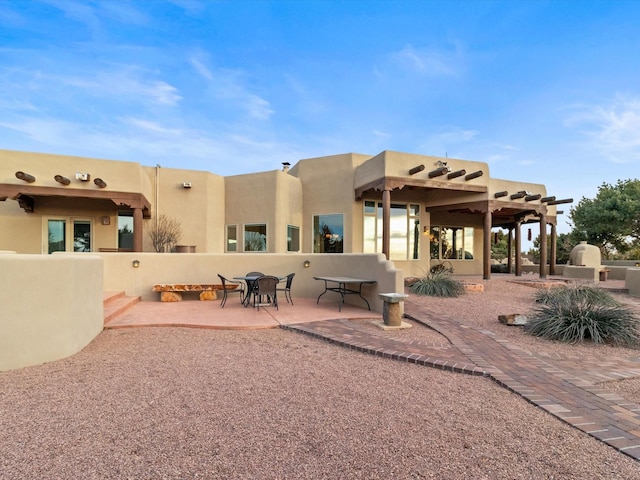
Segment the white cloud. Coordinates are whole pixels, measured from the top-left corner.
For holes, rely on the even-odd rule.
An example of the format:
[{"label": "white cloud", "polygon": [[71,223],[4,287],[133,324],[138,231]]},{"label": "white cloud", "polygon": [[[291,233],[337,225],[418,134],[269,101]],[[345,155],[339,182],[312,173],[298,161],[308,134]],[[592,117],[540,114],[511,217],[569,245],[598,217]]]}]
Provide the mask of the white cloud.
[{"label": "white cloud", "polygon": [[605,158],[614,163],[628,163],[640,161],[640,98],[628,97],[619,95],[606,105],[581,105],[569,107],[572,113],[565,118],[565,126],[576,129],[587,139],[586,149],[596,151]]},{"label": "white cloud", "polygon": [[458,47],[450,51],[438,50],[430,48],[416,48],[411,45],[407,45],[397,52],[391,55],[392,62],[396,63],[406,70],[415,72],[421,75],[432,76],[455,76],[459,73],[460,52]]}]

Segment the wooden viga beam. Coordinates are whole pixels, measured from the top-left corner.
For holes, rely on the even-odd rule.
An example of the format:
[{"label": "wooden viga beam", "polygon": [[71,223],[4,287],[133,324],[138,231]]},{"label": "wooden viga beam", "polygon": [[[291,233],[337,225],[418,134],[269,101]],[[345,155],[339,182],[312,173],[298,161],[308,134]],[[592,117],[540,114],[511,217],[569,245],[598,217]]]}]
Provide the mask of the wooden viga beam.
[{"label": "wooden viga beam", "polygon": [[450,172],[450,168],[445,166],[443,166],[436,169],[437,170],[430,171],[428,175],[430,179],[431,178],[432,178],[444,175],[446,173]]},{"label": "wooden viga beam", "polygon": [[465,178],[466,181],[468,181],[482,176],[483,174],[484,173],[480,170],[466,175]]},{"label": "wooden viga beam", "polygon": [[409,175],[414,175],[424,170],[425,168],[424,164],[420,164],[422,165],[419,165],[410,169],[409,171]]},{"label": "wooden viga beam", "polygon": [[63,185],[69,185],[70,183],[70,179],[61,175],[55,175],[54,177],[55,181]]},{"label": "wooden viga beam", "polygon": [[537,200],[541,199],[541,194],[532,194],[530,195],[526,195],[524,198],[526,202],[534,201]]},{"label": "wooden viga beam", "polygon": [[462,176],[466,174],[466,170],[462,169],[449,173],[448,172],[447,179],[451,179],[456,178]]},{"label": "wooden viga beam", "polygon": [[523,198],[528,194],[524,191],[520,191],[511,195],[510,194],[510,199],[514,200],[517,199]]},{"label": "wooden viga beam", "polygon": [[499,191],[494,194],[494,198],[498,198],[503,197],[508,195],[508,191]]},{"label": "wooden viga beam", "polygon": [[549,197],[545,197],[541,198],[541,202],[545,203],[548,202],[555,201],[556,199],[556,197],[554,196],[547,196]]},{"label": "wooden viga beam", "polygon": [[18,179],[22,180],[28,183],[32,183],[35,182],[36,178],[34,176],[27,173],[20,171],[16,171],[15,175]]},{"label": "wooden viga beam", "polygon": [[571,198],[568,199],[556,200],[548,202],[546,203],[549,205],[555,205],[569,203],[573,203],[573,199]]}]

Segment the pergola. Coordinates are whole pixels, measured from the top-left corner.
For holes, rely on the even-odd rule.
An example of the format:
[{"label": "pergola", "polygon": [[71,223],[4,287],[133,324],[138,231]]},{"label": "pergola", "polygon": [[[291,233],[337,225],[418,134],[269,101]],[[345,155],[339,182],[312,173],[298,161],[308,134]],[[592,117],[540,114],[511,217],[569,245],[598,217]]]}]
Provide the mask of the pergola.
[{"label": "pergola", "polygon": [[[491,256],[491,229],[496,226],[509,230],[509,248],[508,267],[510,272],[512,265],[512,233],[515,229],[515,250],[520,253],[521,245],[521,224],[526,223],[540,223],[540,278],[546,278],[547,250],[547,224],[551,224],[551,236],[549,274],[555,274],[556,244],[556,215],[549,216],[547,206],[562,203],[570,203],[572,199],[558,201],[553,197],[543,197],[539,194],[533,194],[524,191],[514,192],[503,191],[494,193],[491,199],[464,201],[465,194],[483,194],[488,198],[488,190],[487,186],[468,183],[484,173],[479,171],[468,174],[463,170],[452,172],[443,168],[429,173],[429,178],[425,179],[410,177],[384,176],[355,189],[356,200],[360,200],[367,191],[382,191],[382,214],[383,232],[382,236],[383,252],[388,260],[390,248],[390,211],[392,191],[399,190],[422,192],[441,191],[456,191],[461,193],[459,200],[435,206],[426,207],[428,212],[441,212],[483,215],[483,279],[489,279],[491,274],[490,264]],[[521,257],[518,253],[515,257],[515,275],[522,275]],[[464,183],[446,181],[436,178],[445,174],[447,179],[464,177]],[[410,176],[422,170],[418,167],[409,172]],[[504,196],[509,199],[498,200]]]},{"label": "pergola", "polygon": [[105,190],[96,190],[12,184],[0,184],[0,202],[8,199],[17,200],[21,208],[27,213],[34,213],[39,206],[46,205],[50,198],[72,198],[97,203],[109,202],[107,204],[117,207],[131,209],[133,213],[133,250],[140,253],[143,248],[143,218],[151,218],[151,207],[149,202],[142,193],[121,192]]}]

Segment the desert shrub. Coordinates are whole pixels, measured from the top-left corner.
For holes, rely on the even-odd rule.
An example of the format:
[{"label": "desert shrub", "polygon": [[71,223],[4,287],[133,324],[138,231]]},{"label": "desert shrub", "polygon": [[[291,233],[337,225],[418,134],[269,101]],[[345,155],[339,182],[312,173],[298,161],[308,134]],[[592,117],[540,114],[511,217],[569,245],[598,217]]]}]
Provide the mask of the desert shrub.
[{"label": "desert shrub", "polygon": [[605,291],[589,286],[579,286],[575,287],[562,287],[539,292],[536,297],[537,305],[534,311],[525,327],[525,332],[538,337],[570,343],[577,343],[590,338],[594,343],[635,344],[640,340],[640,332],[638,328],[638,320],[632,311],[618,302]]},{"label": "desert shrub", "polygon": [[431,271],[418,278],[409,285],[410,291],[415,294],[425,296],[448,297],[457,297],[465,292],[464,286],[461,282],[451,278],[451,274],[447,271],[441,271],[435,272]]}]

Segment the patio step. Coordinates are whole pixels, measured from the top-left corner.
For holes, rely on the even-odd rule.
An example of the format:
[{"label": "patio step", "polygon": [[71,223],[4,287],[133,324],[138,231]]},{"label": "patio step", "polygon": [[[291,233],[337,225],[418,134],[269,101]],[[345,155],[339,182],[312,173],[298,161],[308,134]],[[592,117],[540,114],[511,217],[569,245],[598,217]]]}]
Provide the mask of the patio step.
[{"label": "patio step", "polygon": [[118,292],[104,292],[103,296],[104,314],[104,325],[106,325],[119,315],[126,311],[141,300],[140,296],[135,297],[126,295],[124,291]]}]

